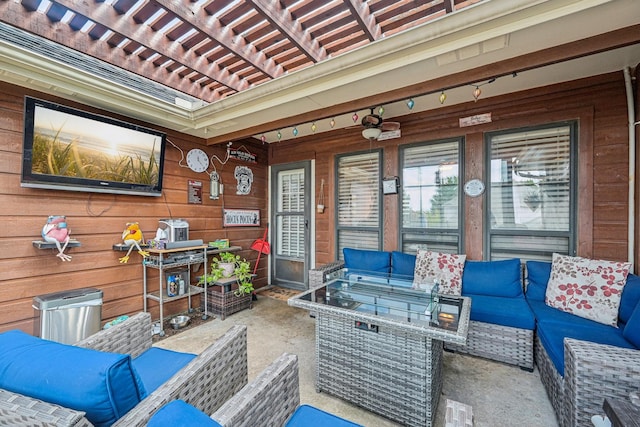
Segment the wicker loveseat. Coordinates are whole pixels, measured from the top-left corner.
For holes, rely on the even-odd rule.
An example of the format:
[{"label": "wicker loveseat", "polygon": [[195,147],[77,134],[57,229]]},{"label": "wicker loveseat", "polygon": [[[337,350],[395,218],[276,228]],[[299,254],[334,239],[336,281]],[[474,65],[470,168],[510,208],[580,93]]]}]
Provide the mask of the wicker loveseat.
[{"label": "wicker loveseat", "polygon": [[[527,279],[527,300],[535,314],[536,322],[535,357],[541,378],[561,426],[580,426],[591,425],[591,416],[602,414],[604,398],[628,398],[630,392],[637,391],[640,383],[640,277],[630,273],[621,296],[617,327],[606,325],[549,307],[545,303],[545,294],[552,267],[550,262],[528,261],[526,265]],[[627,331],[633,331],[635,338],[630,335]]]},{"label": "wicker loveseat", "polygon": [[[223,336],[198,355],[193,355],[189,362],[145,396],[144,393],[135,406],[117,419],[112,425],[123,426],[141,426],[146,425],[151,416],[165,403],[178,399],[183,400],[205,412],[212,413],[246,384],[248,376],[247,361],[246,326],[234,326]],[[92,426],[85,412],[50,403],[11,391],[0,387],[0,425],[46,425],[69,426]],[[132,363],[128,359],[135,359],[145,355],[152,347],[151,318],[149,313],[140,313],[109,329],[103,330],[76,344],[76,346],[103,352],[124,354],[131,356],[119,359],[118,364],[121,366]],[[72,363],[67,371],[59,376],[64,379],[65,374],[73,385],[81,379],[73,377],[75,369]],[[11,363],[5,360],[5,366],[0,366],[0,371],[10,369]],[[35,358],[36,350],[25,357]],[[131,392],[131,390],[116,389],[115,392]],[[18,333],[11,338],[23,339]],[[109,366],[109,372],[114,371]]]},{"label": "wicker loveseat", "polygon": [[[524,296],[521,263],[519,259],[497,261],[466,261],[462,278],[462,295],[470,297],[472,301],[469,327],[466,346],[444,344],[447,349],[482,357],[518,366],[529,371],[533,369],[534,357],[533,353],[535,320]],[[416,256],[399,252],[375,251],[344,248],[344,261],[333,262],[309,271],[309,282],[311,287],[320,286],[327,281],[331,274],[344,268],[374,271],[392,276],[413,277]]]}]

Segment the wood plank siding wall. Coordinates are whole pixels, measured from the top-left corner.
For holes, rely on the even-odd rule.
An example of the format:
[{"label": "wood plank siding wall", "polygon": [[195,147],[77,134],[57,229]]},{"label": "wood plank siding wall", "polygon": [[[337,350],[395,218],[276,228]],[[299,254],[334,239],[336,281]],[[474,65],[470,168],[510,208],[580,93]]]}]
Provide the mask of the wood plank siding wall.
[{"label": "wood plank siding wall", "polygon": [[[251,242],[263,235],[263,228],[249,227],[223,228],[222,223],[222,208],[258,208],[266,224],[267,182],[267,149],[261,144],[244,143],[258,158],[258,165],[230,159],[226,165],[215,164],[225,186],[225,194],[217,201],[208,199],[209,179],[206,173],[197,174],[179,165],[182,153],[168,143],[165,158],[163,192],[161,198],[20,188],[20,182],[23,135],[24,95],[45,99],[105,115],[110,114],[5,83],[0,84],[0,331],[17,328],[33,334],[34,311],[31,300],[37,295],[86,287],[96,287],[104,292],[103,322],[121,315],[141,311],[143,307],[141,258],[134,251],[128,264],[120,264],[118,260],[125,253],[112,251],[112,245],[121,242],[121,234],[127,222],[139,221],[146,239],[154,237],[160,218],[186,218],[190,223],[190,239],[214,240],[218,238],[229,238],[232,244],[243,247],[242,256],[254,263],[258,253],[250,249]],[[82,246],[67,251],[73,258],[71,262],[61,262],[50,249],[40,250],[33,247],[32,240],[40,240],[41,229],[49,214],[66,215],[72,235]],[[157,129],[167,133],[169,140],[186,152],[197,147],[224,160],[225,145],[206,147],[204,140],[164,129]],[[236,165],[248,165],[253,172],[254,179],[250,195],[236,196],[234,170]],[[187,194],[189,179],[203,181],[203,204],[189,204]],[[187,309],[184,299],[165,305],[165,316]],[[256,288],[266,285],[267,257],[261,259]],[[150,284],[157,290],[157,271],[150,270]],[[149,302],[153,318],[158,318],[157,303]],[[115,116],[125,121],[138,123],[132,119]],[[145,123],[139,123],[145,127],[157,128]],[[243,143],[234,143],[236,149]],[[193,305],[200,304],[197,297]],[[201,269],[193,275],[203,273]]]},{"label": "wood plank siding wall", "polygon": [[[484,133],[492,131],[524,127],[574,119],[579,121],[579,140],[578,255],[582,256],[615,260],[627,260],[628,204],[628,125],[623,71],[493,98],[481,98],[477,101],[443,108],[430,112],[417,113],[392,119],[401,123],[402,138],[373,143],[372,148],[383,148],[384,176],[399,176],[398,146],[404,144],[456,137],[465,137],[465,180],[484,176]],[[317,135],[271,145],[269,151],[270,164],[316,159],[315,191],[319,192],[320,181],[325,180],[325,212],[316,216],[316,265],[332,261],[337,257],[335,243],[334,168],[335,154],[369,150],[369,142],[362,138],[360,129],[356,128]],[[465,251],[470,259],[483,259],[483,198],[472,199],[466,196],[464,213],[465,223]],[[387,195],[384,199],[384,249],[393,250],[399,248],[397,197]],[[491,112],[492,123],[460,128],[458,118]]]}]

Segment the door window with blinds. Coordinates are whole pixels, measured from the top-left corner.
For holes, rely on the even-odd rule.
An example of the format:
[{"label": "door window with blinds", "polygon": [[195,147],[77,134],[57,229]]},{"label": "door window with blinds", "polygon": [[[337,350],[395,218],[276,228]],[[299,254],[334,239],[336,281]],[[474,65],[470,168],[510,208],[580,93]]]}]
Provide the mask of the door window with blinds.
[{"label": "door window with blinds", "polygon": [[440,252],[459,253],[462,247],[461,199],[460,192],[461,161],[460,157],[462,140],[454,139],[409,146],[400,150],[402,178],[401,235],[403,252],[416,253],[418,249],[427,249]]},{"label": "door window with blinds", "polygon": [[381,176],[381,150],[370,151],[370,152],[346,155],[336,157],[336,181],[337,185],[336,198],[337,249],[339,259],[342,259],[344,247],[377,250],[382,248],[381,229]]},{"label": "door window with blinds", "polygon": [[576,123],[564,123],[533,129],[517,130],[487,135],[488,145],[490,183],[486,223],[488,227],[487,252],[491,259],[502,259],[514,257],[530,260],[551,260],[553,252],[573,255],[575,251],[576,159]]}]

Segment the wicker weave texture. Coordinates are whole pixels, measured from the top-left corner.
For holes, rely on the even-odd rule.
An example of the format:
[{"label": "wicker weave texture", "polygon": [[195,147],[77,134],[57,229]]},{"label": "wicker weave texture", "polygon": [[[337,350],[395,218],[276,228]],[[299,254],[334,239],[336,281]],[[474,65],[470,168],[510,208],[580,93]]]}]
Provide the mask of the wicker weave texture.
[{"label": "wicker weave texture", "polygon": [[[207,311],[211,313],[219,315],[222,321],[229,315],[248,308],[252,307],[252,294],[244,294],[240,296],[236,296],[235,291],[231,290],[221,292],[211,287],[207,289]],[[202,297],[201,302],[201,309],[204,309],[204,300]],[[225,290],[223,286],[221,290]]]},{"label": "wicker weave texture", "polygon": [[284,353],[241,390],[224,404],[220,409],[213,414],[212,418],[225,427],[260,427],[283,426],[287,420],[299,405],[300,401],[298,367],[298,360],[296,355]]},{"label": "wicker weave texture", "polygon": [[455,351],[485,358],[518,366],[529,370],[533,370],[534,356],[534,345],[533,341],[534,331],[530,330],[510,327],[475,321],[470,321],[466,346],[451,344],[447,343],[444,347]]},{"label": "wicker weave texture", "polygon": [[327,275],[335,272],[344,268],[344,261],[337,261],[335,262],[326,264],[318,267],[314,269],[309,270],[309,288],[315,288],[321,286],[327,282]]},{"label": "wicker weave texture", "polygon": [[540,340],[537,336],[535,339],[535,359],[540,375],[541,381],[546,391],[560,425],[562,425],[562,416],[564,399],[563,382],[562,378],[559,374],[542,345]]},{"label": "wicker weave texture", "polygon": [[101,330],[94,334],[76,343],[76,346],[102,351],[123,354],[129,354],[134,359],[152,346],[152,330],[151,317],[150,313],[140,312],[121,323],[113,327]]},{"label": "wicker weave texture", "polygon": [[327,392],[408,426],[430,426],[437,406],[441,387],[442,373],[442,342],[412,331],[392,330],[381,325],[377,333],[355,328],[352,317],[336,314],[318,313],[316,320],[316,368],[317,390]]},{"label": "wicker weave texture", "polygon": [[84,412],[74,410],[55,405],[15,393],[0,389],[0,425],[7,426],[69,426],[80,427],[93,425],[84,417]]},{"label": "wicker weave texture", "polygon": [[633,349],[628,349],[565,338],[564,345],[565,363],[563,425],[570,426],[578,426],[589,425],[592,415],[602,415],[604,399],[608,397],[626,399],[631,391],[637,391],[640,384],[640,351]]}]

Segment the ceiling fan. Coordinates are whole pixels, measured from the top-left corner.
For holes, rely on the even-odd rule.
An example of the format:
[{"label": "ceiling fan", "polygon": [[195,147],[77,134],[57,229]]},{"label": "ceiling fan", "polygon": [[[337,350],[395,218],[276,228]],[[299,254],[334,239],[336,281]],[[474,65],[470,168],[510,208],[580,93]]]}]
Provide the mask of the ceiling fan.
[{"label": "ceiling fan", "polygon": [[380,115],[374,113],[374,109],[371,107],[371,113],[362,117],[361,123],[364,128],[362,132],[363,137],[370,140],[377,139],[380,137],[383,132],[399,131],[400,127],[400,122],[384,121]]}]

